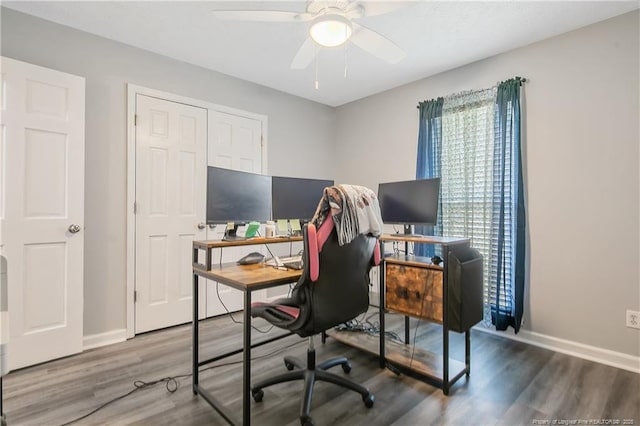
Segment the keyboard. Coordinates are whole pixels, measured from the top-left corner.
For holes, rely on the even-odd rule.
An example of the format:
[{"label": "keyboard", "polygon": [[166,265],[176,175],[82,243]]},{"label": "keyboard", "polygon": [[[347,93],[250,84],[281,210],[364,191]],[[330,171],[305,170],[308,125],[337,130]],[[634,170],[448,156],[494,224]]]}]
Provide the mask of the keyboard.
[{"label": "keyboard", "polygon": [[302,261],[302,257],[299,255],[297,256],[288,257],[284,258],[280,258],[281,261],[283,265],[289,269],[301,270],[303,266]]},{"label": "keyboard", "polygon": [[303,266],[302,261],[294,261],[290,262],[284,263],[284,266],[289,269],[299,270],[303,269]]}]

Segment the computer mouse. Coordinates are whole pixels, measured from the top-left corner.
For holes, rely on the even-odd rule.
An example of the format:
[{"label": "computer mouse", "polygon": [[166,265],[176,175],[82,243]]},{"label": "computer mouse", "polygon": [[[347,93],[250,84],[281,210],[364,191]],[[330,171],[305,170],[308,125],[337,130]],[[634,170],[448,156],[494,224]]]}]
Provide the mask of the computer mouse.
[{"label": "computer mouse", "polygon": [[251,252],[243,257],[236,262],[239,264],[244,265],[255,264],[259,263],[263,261],[265,256],[262,254],[258,252]]}]

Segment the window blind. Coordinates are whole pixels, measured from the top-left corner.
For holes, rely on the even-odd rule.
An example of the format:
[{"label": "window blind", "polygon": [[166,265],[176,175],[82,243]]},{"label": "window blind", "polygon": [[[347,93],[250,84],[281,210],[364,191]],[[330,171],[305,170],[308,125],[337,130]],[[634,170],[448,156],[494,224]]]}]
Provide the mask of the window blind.
[{"label": "window blind", "polygon": [[[497,280],[498,244],[497,214],[498,216],[499,195],[496,191],[503,158],[510,165],[510,152],[498,153],[494,152],[494,141],[496,129],[495,108],[496,88],[463,94],[444,100],[442,116],[441,193],[441,220],[438,231],[445,236],[470,238],[472,246],[480,251],[484,260],[484,314],[487,321],[491,320],[491,300],[495,300],[498,291],[497,282],[510,282],[508,276],[501,280]],[[506,267],[505,274],[511,274],[510,260],[513,244],[510,237],[506,239],[503,254],[503,263]],[[504,286],[500,292],[500,299],[512,300],[510,286]],[[512,306],[512,303],[501,303],[500,306]],[[510,228],[505,230],[508,234],[512,235]]]}]

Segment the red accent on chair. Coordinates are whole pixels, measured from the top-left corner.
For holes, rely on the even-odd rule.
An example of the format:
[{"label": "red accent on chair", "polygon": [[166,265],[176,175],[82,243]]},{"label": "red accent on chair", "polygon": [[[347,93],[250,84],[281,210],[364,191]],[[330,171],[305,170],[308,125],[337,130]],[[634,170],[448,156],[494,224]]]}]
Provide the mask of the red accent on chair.
[{"label": "red accent on chair", "polygon": [[274,305],[269,303],[259,302],[253,302],[250,307],[268,306],[272,308],[282,312],[294,318],[298,318],[300,313],[300,309],[295,307],[284,305]]},{"label": "red accent on chair", "polygon": [[316,228],[314,224],[309,224],[308,229],[309,271],[311,281],[314,282],[318,279],[319,273],[319,249]]},{"label": "red accent on chair", "polygon": [[374,264],[379,266],[381,259],[380,244],[377,240],[374,249]]},{"label": "red accent on chair", "polygon": [[324,245],[334,228],[334,222],[331,215],[328,216],[317,231],[317,244],[318,252],[321,252]]}]

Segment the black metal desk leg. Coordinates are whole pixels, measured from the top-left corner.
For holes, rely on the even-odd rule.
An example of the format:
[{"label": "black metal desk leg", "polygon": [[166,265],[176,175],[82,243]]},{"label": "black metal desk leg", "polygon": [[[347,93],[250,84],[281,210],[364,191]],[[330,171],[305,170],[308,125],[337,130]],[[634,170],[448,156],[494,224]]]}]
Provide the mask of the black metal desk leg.
[{"label": "black metal desk leg", "polygon": [[405,344],[410,344],[410,320],[409,316],[405,316]]},{"label": "black metal desk leg", "polygon": [[380,247],[381,261],[379,265],[379,326],[380,330],[379,345],[379,364],[380,368],[385,368],[386,364],[385,353],[385,340],[386,336],[385,325],[385,304],[386,306],[385,297],[385,267],[386,269],[384,258],[384,243],[379,241]]},{"label": "black metal desk leg", "polygon": [[445,326],[443,330],[443,393],[448,396],[449,392],[449,356],[448,358],[449,350],[449,332],[448,327]]},{"label": "black metal desk leg", "polygon": [[443,271],[443,305],[444,309],[443,328],[443,393],[448,396],[449,392],[449,330],[447,309],[448,305],[449,289],[448,283],[449,253],[449,248],[445,246],[446,247],[442,247],[442,255],[444,264]]},{"label": "black metal desk leg", "polygon": [[197,394],[198,378],[198,369],[199,357],[198,350],[199,346],[198,325],[198,274],[193,274],[193,294],[192,298],[193,302],[192,339],[192,373],[193,377],[192,388],[194,395]]},{"label": "black metal desk leg", "polygon": [[243,415],[243,426],[250,426],[250,408],[251,400],[250,396],[251,376],[251,297],[251,290],[245,290],[244,307],[244,320],[243,343]]},{"label": "black metal desk leg", "polygon": [[465,335],[465,356],[466,372],[466,376],[469,377],[470,375],[470,330],[466,330]]},{"label": "black metal desk leg", "polygon": [[[404,327],[405,329],[405,344],[408,345],[410,344],[410,320],[409,316],[405,315]],[[409,243],[405,241],[405,255],[409,256]]]},{"label": "black metal desk leg", "polygon": [[6,425],[5,418],[3,411],[2,396],[2,377],[0,374],[0,425],[4,426]]}]

